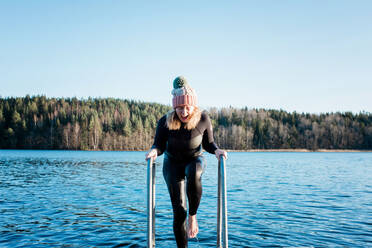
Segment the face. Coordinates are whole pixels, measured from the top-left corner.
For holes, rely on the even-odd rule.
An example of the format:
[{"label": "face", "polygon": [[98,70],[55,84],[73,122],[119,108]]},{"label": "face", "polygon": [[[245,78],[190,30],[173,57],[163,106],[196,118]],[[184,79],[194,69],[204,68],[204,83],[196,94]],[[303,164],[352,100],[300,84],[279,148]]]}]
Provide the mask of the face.
[{"label": "face", "polygon": [[177,115],[181,121],[181,122],[186,123],[190,120],[191,117],[194,110],[194,106],[188,105],[183,105],[185,106],[180,106],[176,108],[176,111]]}]

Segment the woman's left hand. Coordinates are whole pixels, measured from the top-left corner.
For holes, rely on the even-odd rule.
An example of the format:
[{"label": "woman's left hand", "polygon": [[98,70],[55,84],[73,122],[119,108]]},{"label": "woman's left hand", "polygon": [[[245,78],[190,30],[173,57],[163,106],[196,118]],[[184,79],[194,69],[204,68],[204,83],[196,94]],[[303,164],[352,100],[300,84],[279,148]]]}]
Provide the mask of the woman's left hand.
[{"label": "woman's left hand", "polygon": [[215,154],[218,160],[219,160],[221,155],[225,158],[226,161],[227,157],[227,152],[223,150],[219,149],[218,148],[215,152]]}]

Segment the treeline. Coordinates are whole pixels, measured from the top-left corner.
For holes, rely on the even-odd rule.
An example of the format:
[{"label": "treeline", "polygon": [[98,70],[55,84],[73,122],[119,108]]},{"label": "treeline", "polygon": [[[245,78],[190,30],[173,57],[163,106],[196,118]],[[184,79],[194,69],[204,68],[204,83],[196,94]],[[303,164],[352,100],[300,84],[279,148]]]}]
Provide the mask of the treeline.
[{"label": "treeline", "polygon": [[[170,110],[170,106],[160,104],[110,98],[90,98],[86,99],[68,98],[47,98],[43,96],[19,97],[0,98],[0,149],[51,149],[86,150],[144,150],[149,148],[152,144],[158,119]],[[342,113],[311,114],[305,113],[290,113],[280,110],[222,108],[220,109],[212,108],[208,110],[213,124],[215,140],[219,146],[225,149],[272,149],[301,148],[313,150],[320,149],[372,149],[372,114],[363,112],[356,114],[350,112]]]},{"label": "treeline", "polygon": [[225,108],[220,110],[214,109],[210,109],[210,115],[215,128],[215,138],[217,143],[224,147],[231,149],[305,149],[313,150],[322,149],[347,149],[372,150],[372,114],[363,112],[355,115],[351,112],[339,113],[327,113],[319,114],[299,113],[295,112],[291,113],[282,110],[244,109]]},{"label": "treeline", "polygon": [[157,120],[171,108],[155,103],[147,103],[109,98],[80,100],[76,98],[47,98],[43,96],[36,96],[32,97],[28,96],[21,98],[0,98],[0,148],[43,149],[94,150],[143,150],[149,148],[154,136]]}]

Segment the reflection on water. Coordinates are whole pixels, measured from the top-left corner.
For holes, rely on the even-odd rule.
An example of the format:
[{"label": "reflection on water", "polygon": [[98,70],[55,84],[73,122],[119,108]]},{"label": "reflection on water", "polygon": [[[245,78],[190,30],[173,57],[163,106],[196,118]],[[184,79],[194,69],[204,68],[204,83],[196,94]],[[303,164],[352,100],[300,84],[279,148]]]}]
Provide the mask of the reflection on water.
[{"label": "reflection on water", "polygon": [[[97,152],[67,151],[9,151],[0,150],[0,247],[49,247],[53,246],[82,247],[146,247],[146,163],[144,159],[144,152]],[[231,247],[294,246],[329,246],[364,247],[372,245],[372,179],[372,153],[231,153],[227,162],[227,176],[229,220],[229,238]],[[208,247],[216,245],[216,214],[217,164],[214,156],[206,155],[208,165],[203,176],[203,198],[198,212],[200,232],[198,236],[199,244],[194,239],[190,243],[190,247]],[[162,177],[160,156],[156,171],[156,239],[157,247],[175,247],[172,229],[172,212],[167,190]]]}]

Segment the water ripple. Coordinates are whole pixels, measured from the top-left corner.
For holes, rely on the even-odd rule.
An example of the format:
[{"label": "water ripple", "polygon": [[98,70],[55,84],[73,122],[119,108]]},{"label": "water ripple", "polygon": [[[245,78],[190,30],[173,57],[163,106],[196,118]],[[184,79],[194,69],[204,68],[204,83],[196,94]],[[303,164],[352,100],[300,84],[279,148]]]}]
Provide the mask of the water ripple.
[{"label": "water ripple", "polygon": [[[89,152],[55,151],[0,151],[0,247],[146,247],[146,165],[143,152]],[[229,221],[229,238],[231,247],[364,247],[372,245],[372,223],[369,218],[372,214],[372,169],[370,163],[372,155],[368,153],[231,153],[228,162],[227,174]],[[206,155],[208,165],[203,176],[203,198],[198,212],[200,232],[197,239],[190,240],[190,247],[212,247],[216,245],[217,164],[214,157]],[[157,247],[175,247],[172,229],[172,212],[168,194],[162,175],[161,157],[156,165],[156,239]]]}]

